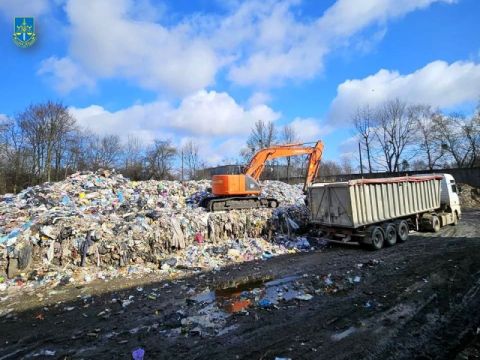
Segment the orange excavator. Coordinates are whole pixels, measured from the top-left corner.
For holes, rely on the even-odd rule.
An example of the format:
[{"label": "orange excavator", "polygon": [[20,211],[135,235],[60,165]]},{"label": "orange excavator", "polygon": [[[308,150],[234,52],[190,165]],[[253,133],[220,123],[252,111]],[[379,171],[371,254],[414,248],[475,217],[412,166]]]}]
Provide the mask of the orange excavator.
[{"label": "orange excavator", "polygon": [[259,183],[259,179],[264,169],[266,161],[277,158],[309,154],[309,158],[306,176],[304,186],[304,192],[314,180],[318,171],[323,151],[323,143],[319,141],[313,146],[302,146],[306,144],[290,144],[273,146],[259,150],[250,161],[243,174],[233,175],[214,175],[212,178],[212,192],[213,196],[205,198],[201,203],[207,210],[212,211],[235,209],[261,208],[268,207],[277,207],[278,203],[277,199],[261,197],[261,188]]}]

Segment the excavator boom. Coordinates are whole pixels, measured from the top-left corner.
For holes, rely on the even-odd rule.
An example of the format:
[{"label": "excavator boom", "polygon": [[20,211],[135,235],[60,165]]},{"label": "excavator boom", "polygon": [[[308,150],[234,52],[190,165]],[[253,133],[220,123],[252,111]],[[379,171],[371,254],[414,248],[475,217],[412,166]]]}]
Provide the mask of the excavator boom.
[{"label": "excavator boom", "polygon": [[323,151],[323,143],[319,141],[312,147],[306,147],[301,144],[291,144],[274,146],[259,150],[252,158],[245,170],[245,174],[250,176],[257,181],[258,181],[263,171],[267,161],[277,158],[286,157],[309,154],[309,158],[306,177],[304,187],[304,191],[313,182],[317,174]]}]

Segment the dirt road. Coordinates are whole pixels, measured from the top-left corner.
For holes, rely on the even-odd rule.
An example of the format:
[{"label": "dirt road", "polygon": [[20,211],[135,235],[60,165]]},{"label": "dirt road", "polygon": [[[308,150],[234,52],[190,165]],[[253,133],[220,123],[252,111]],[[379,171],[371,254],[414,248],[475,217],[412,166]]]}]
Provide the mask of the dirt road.
[{"label": "dirt road", "polygon": [[480,358],[480,231],[480,211],[465,212],[461,223],[441,230],[440,234],[412,234],[408,242],[375,252],[366,251],[356,247],[330,246],[314,252],[283,256],[264,261],[242,264],[213,273],[201,274],[175,281],[159,282],[153,278],[140,288],[133,282],[130,289],[116,290],[122,278],[109,282],[107,293],[97,294],[98,283],[81,287],[64,287],[48,294],[34,295],[41,299],[34,308],[20,311],[31,299],[16,300],[12,303],[4,302],[1,306],[13,306],[16,310],[0,319],[0,360],[26,358],[43,359],[130,359],[135,348],[145,349],[145,359],[272,359],[279,357],[298,359],[413,359],[454,359]]}]

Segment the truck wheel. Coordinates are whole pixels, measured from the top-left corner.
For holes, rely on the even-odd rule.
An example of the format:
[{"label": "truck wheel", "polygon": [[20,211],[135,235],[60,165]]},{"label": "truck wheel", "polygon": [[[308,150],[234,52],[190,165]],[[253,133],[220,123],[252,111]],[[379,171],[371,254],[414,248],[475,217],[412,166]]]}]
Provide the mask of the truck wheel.
[{"label": "truck wheel", "polygon": [[392,246],[396,244],[397,240],[397,231],[395,225],[391,223],[390,223],[386,225],[384,229],[385,237],[385,245],[388,246]]},{"label": "truck wheel", "polygon": [[400,242],[404,242],[408,239],[409,231],[409,227],[408,223],[404,220],[402,220],[396,223],[397,237],[397,241]]},{"label": "truck wheel", "polygon": [[373,227],[369,235],[371,241],[370,248],[374,250],[378,250],[382,248],[384,243],[384,233],[381,227],[377,226]]},{"label": "truck wheel", "polygon": [[437,215],[432,215],[431,222],[431,228],[434,233],[435,233],[439,232],[441,227],[440,220]]}]

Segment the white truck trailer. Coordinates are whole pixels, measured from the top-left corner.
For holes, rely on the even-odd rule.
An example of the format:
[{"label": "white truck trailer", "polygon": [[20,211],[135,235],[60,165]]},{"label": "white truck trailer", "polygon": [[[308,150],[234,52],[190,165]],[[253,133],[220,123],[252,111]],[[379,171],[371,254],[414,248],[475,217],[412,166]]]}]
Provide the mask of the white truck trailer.
[{"label": "white truck trailer", "polygon": [[362,179],[345,182],[325,183],[316,183],[309,187],[308,194],[308,200],[311,223],[317,226],[323,236],[333,241],[350,242],[358,242],[376,250],[380,249],[384,246],[391,246],[397,242],[403,242],[407,240],[410,230],[438,232],[441,227],[449,224],[456,225],[461,217],[460,203],[454,178],[449,174],[438,174],[375,179]]}]

